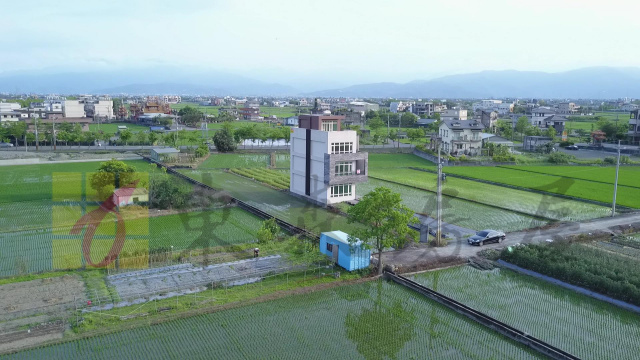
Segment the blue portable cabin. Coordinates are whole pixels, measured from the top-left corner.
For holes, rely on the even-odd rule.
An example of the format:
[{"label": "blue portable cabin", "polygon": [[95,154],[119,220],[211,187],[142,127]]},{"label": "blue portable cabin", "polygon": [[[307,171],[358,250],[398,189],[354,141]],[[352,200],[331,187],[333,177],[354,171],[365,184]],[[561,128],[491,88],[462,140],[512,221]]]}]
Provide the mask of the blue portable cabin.
[{"label": "blue portable cabin", "polygon": [[324,254],[332,258],[334,262],[349,271],[365,268],[369,266],[371,253],[369,249],[362,248],[362,240],[350,245],[347,234],[341,231],[332,231],[330,232],[322,232],[320,238],[320,251]]}]

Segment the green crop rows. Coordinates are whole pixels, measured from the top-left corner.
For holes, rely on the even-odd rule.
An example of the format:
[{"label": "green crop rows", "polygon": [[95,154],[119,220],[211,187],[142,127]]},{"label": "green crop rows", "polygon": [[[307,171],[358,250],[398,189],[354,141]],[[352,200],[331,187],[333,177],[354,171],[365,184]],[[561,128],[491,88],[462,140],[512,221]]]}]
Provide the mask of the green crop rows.
[{"label": "green crop rows", "polygon": [[290,181],[289,174],[274,170],[267,169],[263,168],[255,168],[241,169],[233,168],[229,170],[233,173],[253,179],[260,182],[271,186],[277,189],[288,189],[290,185]]},{"label": "green crop rows", "polygon": [[[199,167],[200,169],[237,168],[265,168],[269,166],[270,162],[270,155],[266,154],[211,154],[208,159],[203,162]],[[276,153],[276,167],[281,168],[289,168],[290,166],[289,154],[281,153]]]},{"label": "green crop rows", "polygon": [[272,301],[121,332],[26,351],[6,356],[0,359],[136,359],[145,358],[168,359],[322,359],[380,359],[384,358],[403,359],[536,359],[538,355],[518,344],[420,295],[395,284],[378,281],[288,297]]},{"label": "green crop rows", "polygon": [[584,359],[637,359],[637,350],[640,346],[640,316],[612,305],[536,279],[506,270],[481,271],[468,266],[463,266],[414,276],[414,280],[531,335]]},{"label": "green crop rows", "polygon": [[[536,190],[565,195],[608,203],[612,203],[613,193],[613,185],[577,179],[573,179],[564,177],[540,174],[501,167],[447,167],[445,172],[466,176],[478,179],[486,180],[509,185],[513,185]],[[630,207],[640,208],[640,189],[624,186],[618,186],[617,204]],[[599,168],[594,167],[592,171],[597,172]],[[633,176],[632,173],[630,170],[629,175]]]},{"label": "green crop rows", "polygon": [[[586,203],[559,198],[521,190],[517,190],[448,176],[443,186],[443,194],[462,199],[470,200],[535,216],[540,216],[556,220],[577,221],[606,216],[609,210],[605,207]],[[371,176],[420,188],[435,191],[437,187],[437,174],[409,169],[396,169],[392,171],[376,170],[370,170]],[[457,167],[446,168],[446,172],[456,172]]]},{"label": "green crop rows", "polygon": [[376,169],[393,168],[408,167],[435,168],[436,164],[412,154],[396,154],[374,153],[368,153],[368,161],[369,169]]}]

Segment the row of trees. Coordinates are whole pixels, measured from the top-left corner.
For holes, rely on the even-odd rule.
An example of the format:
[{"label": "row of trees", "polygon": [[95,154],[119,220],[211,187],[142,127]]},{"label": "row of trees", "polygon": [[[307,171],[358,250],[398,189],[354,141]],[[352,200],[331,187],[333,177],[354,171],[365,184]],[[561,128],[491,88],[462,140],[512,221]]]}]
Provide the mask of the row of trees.
[{"label": "row of trees", "polygon": [[287,144],[290,140],[290,135],[291,131],[289,127],[273,127],[259,126],[256,124],[252,124],[235,129],[234,128],[232,122],[224,122],[222,129],[217,131],[213,138],[214,145],[219,152],[227,152],[234,151],[238,145],[242,143],[246,140],[252,140],[257,141],[263,144],[269,141],[284,140]]},{"label": "row of trees", "polygon": [[185,125],[194,127],[203,121],[211,122],[220,122],[233,121],[237,119],[234,116],[228,113],[224,112],[220,113],[213,118],[205,116],[205,114],[194,107],[190,106],[186,106],[179,110],[178,114],[181,118],[181,120]]},{"label": "row of trees", "polygon": [[513,138],[517,132],[520,136],[522,140],[526,136],[545,136],[555,138],[557,134],[556,130],[554,128],[550,128],[543,130],[536,126],[530,124],[529,118],[526,116],[519,117],[514,126],[511,121],[505,120],[499,120],[497,124],[497,128],[501,136],[508,138]]}]

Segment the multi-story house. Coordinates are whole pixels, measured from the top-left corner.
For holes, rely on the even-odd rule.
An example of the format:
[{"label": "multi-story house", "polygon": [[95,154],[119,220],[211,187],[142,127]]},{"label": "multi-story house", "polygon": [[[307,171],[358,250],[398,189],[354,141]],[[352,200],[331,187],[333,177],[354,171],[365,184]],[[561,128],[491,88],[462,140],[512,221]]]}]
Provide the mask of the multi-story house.
[{"label": "multi-story house", "polygon": [[472,155],[470,156],[480,155],[482,146],[482,140],[481,133],[485,128],[483,124],[474,120],[443,120],[439,128],[440,147],[443,151],[452,155]]},{"label": "multi-story house", "polygon": [[581,107],[572,102],[563,102],[558,104],[558,108],[557,113],[562,114],[569,114],[569,115],[577,113],[580,108]]},{"label": "multi-story house", "polygon": [[494,133],[496,129],[498,117],[498,112],[489,110],[480,110],[475,112],[474,116],[474,120],[475,120],[483,124],[483,126],[487,129],[492,133]]},{"label": "multi-story house", "polygon": [[629,123],[628,138],[629,142],[633,145],[640,145],[640,108],[635,110],[631,111]]},{"label": "multi-story house", "polygon": [[630,112],[636,110],[640,108],[640,106],[635,104],[629,103],[627,104],[625,104],[620,107],[620,110]]},{"label": "multi-story house", "polygon": [[299,115],[299,128],[292,129],[290,153],[290,192],[322,205],[327,205],[355,199],[356,191],[356,183],[367,182],[368,166],[368,154],[358,152],[358,137],[356,131],[347,130],[341,131],[343,116],[311,114],[313,115]]},{"label": "multi-story house", "polygon": [[565,124],[568,119],[560,115],[556,115],[556,111],[552,109],[544,107],[538,107],[540,108],[533,109],[531,114],[530,121],[531,125],[535,126],[543,130],[547,129],[551,127],[555,128],[556,132],[561,135],[565,128]]},{"label": "multi-story house", "polygon": [[454,109],[450,109],[444,110],[441,114],[441,120],[467,120],[467,110],[462,109],[458,108],[452,108]]},{"label": "multi-story house", "polygon": [[421,118],[425,117],[429,117],[433,115],[435,111],[435,107],[433,103],[434,102],[417,102],[411,105],[411,112]]}]

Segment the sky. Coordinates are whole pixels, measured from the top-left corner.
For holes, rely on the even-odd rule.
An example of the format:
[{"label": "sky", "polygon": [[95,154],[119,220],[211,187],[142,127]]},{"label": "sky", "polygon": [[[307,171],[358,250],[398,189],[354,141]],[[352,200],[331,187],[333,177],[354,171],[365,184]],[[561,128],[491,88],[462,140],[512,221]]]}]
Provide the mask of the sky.
[{"label": "sky", "polygon": [[640,3],[626,0],[593,1],[555,0],[522,1],[510,0],[383,0],[326,0],[320,1],[298,0],[191,0],[169,1],[111,0],[107,1],[83,0],[21,0],[2,4],[2,27],[5,33],[0,39],[0,74],[21,71],[88,71],[154,67],[166,65],[215,70],[244,75],[255,79],[291,85],[314,83],[318,88],[384,81],[403,82],[452,74],[508,69],[556,72],[591,66],[640,66],[640,47],[635,45],[640,23],[637,19]]}]

